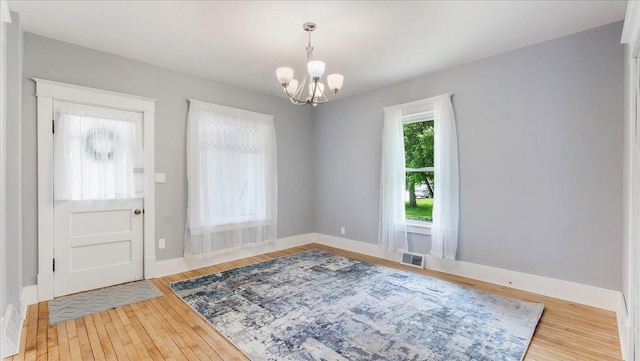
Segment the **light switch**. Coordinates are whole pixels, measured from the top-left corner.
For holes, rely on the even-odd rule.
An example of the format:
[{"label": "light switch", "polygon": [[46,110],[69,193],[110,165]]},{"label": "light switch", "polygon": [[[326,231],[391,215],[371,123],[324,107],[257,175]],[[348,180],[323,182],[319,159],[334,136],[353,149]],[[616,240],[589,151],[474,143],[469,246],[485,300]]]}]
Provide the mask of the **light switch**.
[{"label": "light switch", "polygon": [[166,174],[164,173],[155,173],[155,183],[165,183],[166,181]]}]

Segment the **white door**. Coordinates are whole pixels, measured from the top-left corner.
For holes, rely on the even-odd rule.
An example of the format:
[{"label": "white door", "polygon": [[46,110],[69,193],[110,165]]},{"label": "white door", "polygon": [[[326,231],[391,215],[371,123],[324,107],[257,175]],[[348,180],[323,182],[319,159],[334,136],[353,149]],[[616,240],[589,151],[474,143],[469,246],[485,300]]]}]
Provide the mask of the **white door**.
[{"label": "white door", "polygon": [[[142,128],[142,114],[62,102],[54,102],[54,174],[54,193],[56,197],[54,204],[54,297],[143,279],[143,198],[123,195],[128,195],[133,183],[143,181],[142,167],[131,162],[131,154],[126,154],[123,161],[119,151],[114,151],[114,146],[129,147],[133,138],[142,136],[141,132],[135,132]],[[135,127],[120,127],[118,122],[138,122]],[[60,151],[58,142],[65,142],[65,151]],[[144,159],[141,153],[138,159]],[[113,162],[121,162],[114,166]]]}]

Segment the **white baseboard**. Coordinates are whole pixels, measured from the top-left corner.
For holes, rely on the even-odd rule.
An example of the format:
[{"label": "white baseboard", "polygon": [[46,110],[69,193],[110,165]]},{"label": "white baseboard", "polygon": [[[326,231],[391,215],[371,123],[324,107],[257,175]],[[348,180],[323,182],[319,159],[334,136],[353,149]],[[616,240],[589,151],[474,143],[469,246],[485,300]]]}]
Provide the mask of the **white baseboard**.
[{"label": "white baseboard", "polygon": [[179,258],[156,262],[155,276],[158,277],[175,274],[222,263],[263,254],[312,243],[315,238],[315,233],[309,233],[307,234],[299,235],[275,240],[275,241],[259,246],[240,249],[231,253],[221,254],[210,258],[197,260],[183,258]]},{"label": "white baseboard", "polygon": [[[513,271],[461,261],[440,259],[427,255],[425,262],[426,268],[508,287],[591,306],[612,311],[618,311],[620,292],[612,290],[561,280]],[[378,245],[337,237],[320,234],[315,234],[316,243],[346,250],[395,261],[399,261],[399,254],[386,252],[380,249]]]},{"label": "white baseboard", "polygon": [[[440,259],[427,254],[425,261],[426,268],[436,271],[447,273],[548,296],[620,313],[621,292],[592,286],[493,267],[466,262]],[[157,261],[155,267],[155,277],[160,277],[188,271],[213,265],[282,250],[315,242],[319,244],[399,262],[401,257],[399,253],[382,251],[378,245],[319,233],[308,233],[300,235],[279,239],[273,242],[257,247],[244,248],[232,253],[218,255],[211,258],[196,260],[187,259],[183,257],[162,261]],[[20,313],[25,318],[27,306],[38,302],[38,286],[27,286],[22,288],[22,294],[20,298]]]},{"label": "white baseboard", "polygon": [[[620,296],[621,292],[577,283],[508,270],[466,262],[440,259],[427,255],[425,264],[428,269],[452,274],[565,300],[617,312],[620,311]],[[178,258],[156,262],[156,277],[164,276],[188,271],[213,265],[312,243],[316,243],[371,256],[395,261],[399,261],[399,254],[381,250],[378,245],[316,233],[310,233],[280,239],[258,247],[245,248],[229,254],[223,254],[206,259],[198,260],[188,260],[184,258]],[[21,299],[21,314],[25,315],[26,306],[38,302],[38,286],[27,286],[23,288]]]},{"label": "white baseboard", "polygon": [[384,251],[376,244],[372,244],[339,237],[331,236],[318,233],[314,233],[314,241],[319,244],[363,254],[370,256],[400,262],[400,253]]},{"label": "white baseboard", "polygon": [[[465,262],[439,259],[427,254],[425,265],[429,269],[500,285],[569,301],[617,312],[618,312],[621,292],[562,280],[561,280]],[[160,277],[231,261],[311,243],[316,243],[371,256],[399,262],[399,253],[382,251],[378,245],[344,238],[315,233],[301,235],[280,239],[264,246],[242,249],[233,253],[219,255],[208,259],[198,260],[189,260],[182,258],[156,262],[156,276]]]},{"label": "white baseboard", "polygon": [[20,297],[20,314],[22,318],[26,318],[27,314],[27,307],[30,305],[39,303],[38,294],[38,285],[31,285],[29,286],[23,286]]},{"label": "white baseboard", "polygon": [[631,328],[629,321],[628,314],[627,306],[625,300],[624,295],[621,291],[619,299],[617,314],[617,323],[618,327],[621,350],[623,360],[631,360],[630,346],[629,340],[629,336],[633,334]]}]

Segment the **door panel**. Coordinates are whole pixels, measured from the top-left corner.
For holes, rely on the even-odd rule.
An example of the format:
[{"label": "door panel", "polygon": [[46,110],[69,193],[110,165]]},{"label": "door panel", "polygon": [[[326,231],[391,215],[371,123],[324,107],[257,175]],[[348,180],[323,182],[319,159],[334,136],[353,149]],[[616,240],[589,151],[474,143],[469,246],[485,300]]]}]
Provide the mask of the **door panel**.
[{"label": "door panel", "polygon": [[[131,240],[123,240],[125,241],[108,242],[89,245],[72,246],[70,250],[70,271],[73,272],[85,271],[107,267],[113,265],[125,265],[132,262],[132,255],[133,249]],[[95,257],[95,255],[100,255],[100,257]]]},{"label": "door panel", "polygon": [[54,213],[55,221],[55,260],[56,264],[55,277],[55,297],[59,296],[136,280],[144,278],[142,265],[143,251],[142,233],[143,227],[143,214],[136,215],[134,211],[142,208],[144,202],[140,199],[89,201],[56,201]]},{"label": "door panel", "polygon": [[[143,198],[119,199],[77,200],[82,198],[69,197],[54,202],[54,256],[55,260],[54,293],[55,297],[142,279],[143,275],[143,213],[135,214],[137,209],[143,210]],[[54,143],[60,141],[79,152],[61,158],[61,171],[73,181],[72,191],[83,191],[106,186],[118,179],[132,179],[115,172],[116,159],[122,160],[115,151],[130,143],[124,139],[133,133],[121,133],[118,127],[111,128],[105,127],[106,133],[93,133],[79,129],[97,129],[101,121],[88,118],[101,118],[142,125],[142,114],[92,106],[55,101],[53,109],[55,123]],[[62,112],[86,118],[74,120],[81,128],[59,127]],[[82,177],[90,173],[90,180],[77,181],[78,173]],[[115,193],[98,197],[115,198]],[[97,173],[97,163],[105,173]],[[76,161],[83,158],[85,163]]]},{"label": "door panel", "polygon": [[[126,232],[130,232],[132,228],[130,209],[124,210],[89,211],[80,213],[72,213],[70,216],[70,230],[71,236],[76,237],[98,236],[104,234]],[[91,222],[97,218],[102,222]]]}]

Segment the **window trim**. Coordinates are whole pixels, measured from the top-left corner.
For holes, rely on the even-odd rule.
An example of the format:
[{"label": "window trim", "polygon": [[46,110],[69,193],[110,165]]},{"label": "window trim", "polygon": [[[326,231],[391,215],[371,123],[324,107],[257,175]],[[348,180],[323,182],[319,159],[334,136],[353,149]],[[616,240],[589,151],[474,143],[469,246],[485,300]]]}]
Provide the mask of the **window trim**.
[{"label": "window trim", "polygon": [[435,115],[433,111],[422,111],[424,112],[415,113],[411,114],[403,115],[403,124],[408,124],[422,122],[430,121],[434,121],[435,117]]},{"label": "window trim", "polygon": [[432,222],[415,220],[410,219],[406,219],[405,224],[407,233],[427,235],[431,236]]}]

